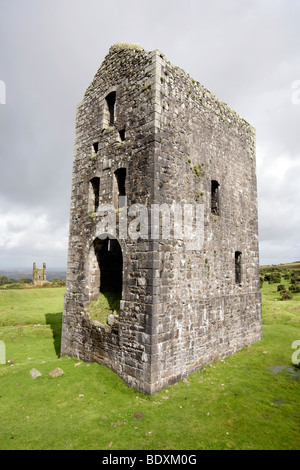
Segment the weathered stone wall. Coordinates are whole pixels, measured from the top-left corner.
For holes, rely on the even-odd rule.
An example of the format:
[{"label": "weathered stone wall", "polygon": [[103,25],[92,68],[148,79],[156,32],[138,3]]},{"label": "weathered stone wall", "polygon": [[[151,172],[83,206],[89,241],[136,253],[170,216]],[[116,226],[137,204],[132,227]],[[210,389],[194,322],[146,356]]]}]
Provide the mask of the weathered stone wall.
[{"label": "weathered stone wall", "polygon": [[[181,241],[166,242],[160,246],[160,302],[157,315],[158,333],[156,340],[156,364],[153,382],[165,384],[190,372],[203,364],[228,355],[240,348],[261,338],[261,304],[259,286],[259,273],[255,150],[255,131],[251,126],[212,94],[180,69],[171,65],[164,57],[159,57],[160,83],[159,89],[160,105],[158,116],[160,124],[158,128],[155,152],[158,178],[156,187],[161,187],[157,197],[160,203],[184,202],[204,204],[204,243],[201,250],[187,250]],[[219,182],[219,216],[211,211],[211,180]],[[241,252],[241,283],[235,283],[235,252]]]},{"label": "weathered stone wall", "polygon": [[[159,51],[147,52],[140,48],[113,45],[77,109],[75,149],[72,188],[67,283],[63,321],[62,354],[75,355],[89,361],[97,361],[110,367],[126,380],[128,384],[148,393],[154,393],[164,386],[179,379],[208,362],[227,355],[261,338],[261,309],[258,274],[257,203],[255,161],[255,133],[252,127],[185,72],[169,63]],[[110,326],[90,321],[85,310],[99,289],[99,270],[92,242],[101,234],[101,219],[94,206],[109,203],[117,204],[118,186],[114,171],[126,168],[125,186],[128,206],[139,203],[146,205],[177,202],[203,205],[204,221],[204,243],[200,250],[188,250],[182,239],[151,240],[150,229],[148,239],[120,240],[123,258],[123,285],[120,317]],[[211,212],[211,180],[218,181],[218,214]],[[240,252],[241,280],[236,282],[235,252]],[[95,204],[95,190],[99,182],[99,198]]]},{"label": "weathered stone wall", "polygon": [[[100,177],[100,189],[99,204],[116,202],[116,185],[114,173],[118,168],[126,168],[126,193],[129,206],[133,204],[149,202],[153,200],[154,144],[154,119],[151,111],[154,89],[153,82],[152,53],[130,48],[122,49],[112,48],[95,77],[78,107],[76,125],[76,134],[72,189],[67,286],[65,301],[62,348],[62,353],[76,355],[86,360],[96,360],[113,368],[132,385],[147,391],[150,386],[151,326],[152,304],[151,285],[153,261],[153,249],[151,243],[128,240],[120,241],[123,255],[123,291],[120,318],[112,327],[92,323],[86,318],[85,309],[92,298],[90,272],[95,264],[92,243],[99,234],[99,217],[90,211],[89,196],[89,181],[95,177]],[[105,97],[112,91],[116,91],[115,120],[113,127],[108,125],[106,116]],[[125,131],[125,140],[121,140],[120,131]],[[96,154],[93,144],[98,141],[98,150]]]}]

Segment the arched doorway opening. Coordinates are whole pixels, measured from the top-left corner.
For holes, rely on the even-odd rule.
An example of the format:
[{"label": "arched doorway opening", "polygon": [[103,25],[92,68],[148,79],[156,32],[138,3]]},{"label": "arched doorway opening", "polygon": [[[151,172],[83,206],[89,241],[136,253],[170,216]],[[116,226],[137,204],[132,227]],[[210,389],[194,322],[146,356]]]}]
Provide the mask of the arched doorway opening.
[{"label": "arched doorway opening", "polygon": [[108,303],[112,311],[117,311],[119,314],[120,306],[120,302],[122,297],[123,271],[123,259],[121,247],[117,239],[105,235],[105,238],[99,237],[95,239],[91,247],[89,259],[89,278],[88,282],[89,300],[91,302],[101,298],[107,303]]},{"label": "arched doorway opening", "polygon": [[111,292],[122,293],[122,282],[123,260],[121,248],[117,239],[107,237],[106,239],[96,238],[93,244],[100,272],[100,277],[99,292]]}]

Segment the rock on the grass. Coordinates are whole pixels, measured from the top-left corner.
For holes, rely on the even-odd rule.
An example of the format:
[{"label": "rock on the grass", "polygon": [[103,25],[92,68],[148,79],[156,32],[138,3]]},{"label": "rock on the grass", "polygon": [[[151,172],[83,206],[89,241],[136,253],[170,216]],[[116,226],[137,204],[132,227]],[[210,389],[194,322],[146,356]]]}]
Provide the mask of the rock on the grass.
[{"label": "rock on the grass", "polygon": [[51,377],[56,377],[60,376],[64,374],[64,371],[58,367],[54,369],[47,374]]},{"label": "rock on the grass", "polygon": [[34,368],[32,368],[30,372],[30,374],[32,378],[36,378],[42,375],[39,371]]}]

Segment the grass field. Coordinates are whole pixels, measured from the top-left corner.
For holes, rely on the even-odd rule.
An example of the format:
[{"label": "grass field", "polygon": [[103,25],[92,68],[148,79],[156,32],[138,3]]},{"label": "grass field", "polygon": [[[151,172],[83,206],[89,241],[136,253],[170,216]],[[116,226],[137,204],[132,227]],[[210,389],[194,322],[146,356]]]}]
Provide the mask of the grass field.
[{"label": "grass field", "polygon": [[[81,362],[74,358],[59,357],[62,311],[64,288],[16,290],[0,290],[0,340],[4,342],[6,349],[6,364],[0,365],[0,449],[62,449],[145,450],[282,449],[300,449],[300,369],[293,367],[292,358],[293,351],[292,343],[300,338],[300,294],[294,294],[291,300],[281,301],[276,284],[264,283],[262,290],[263,298],[263,340],[227,358],[208,365],[178,384],[168,387],[151,397],[127,387],[119,377],[103,366]],[[57,366],[65,372],[61,377],[51,378],[47,374]],[[42,375],[34,380],[30,374],[32,368],[37,369]]]}]

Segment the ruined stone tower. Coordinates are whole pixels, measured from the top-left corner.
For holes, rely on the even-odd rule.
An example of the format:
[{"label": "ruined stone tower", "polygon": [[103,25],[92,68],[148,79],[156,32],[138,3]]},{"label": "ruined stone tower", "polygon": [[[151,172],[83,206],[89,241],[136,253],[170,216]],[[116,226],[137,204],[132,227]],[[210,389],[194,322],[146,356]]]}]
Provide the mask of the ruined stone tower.
[{"label": "ruined stone tower", "polygon": [[46,263],[44,262],[42,268],[37,268],[36,266],[36,262],[34,262],[33,265],[33,272],[32,281],[33,285],[38,285],[43,284],[46,280]]},{"label": "ruined stone tower", "polygon": [[[147,52],[137,45],[116,44],[112,47],[94,78],[77,110],[75,151],[73,169],[67,278],[67,286],[64,305],[61,353],[104,364],[120,375],[128,385],[150,394],[196,370],[206,363],[228,356],[239,349],[260,339],[262,335],[261,304],[259,277],[257,206],[255,155],[255,131],[248,123],[181,69],[170,64],[160,51]],[[185,232],[178,230],[178,219],[173,209],[186,205],[199,210],[202,232],[195,232],[201,242],[190,246],[186,241]],[[110,300],[109,293],[120,299],[118,310],[113,303],[107,319],[92,317],[88,309],[101,292]],[[169,231],[160,231],[166,213],[170,222]],[[107,217],[111,207],[115,208],[115,219]],[[194,229],[196,216],[192,216],[192,225]],[[160,208],[153,216],[153,208]]]}]

